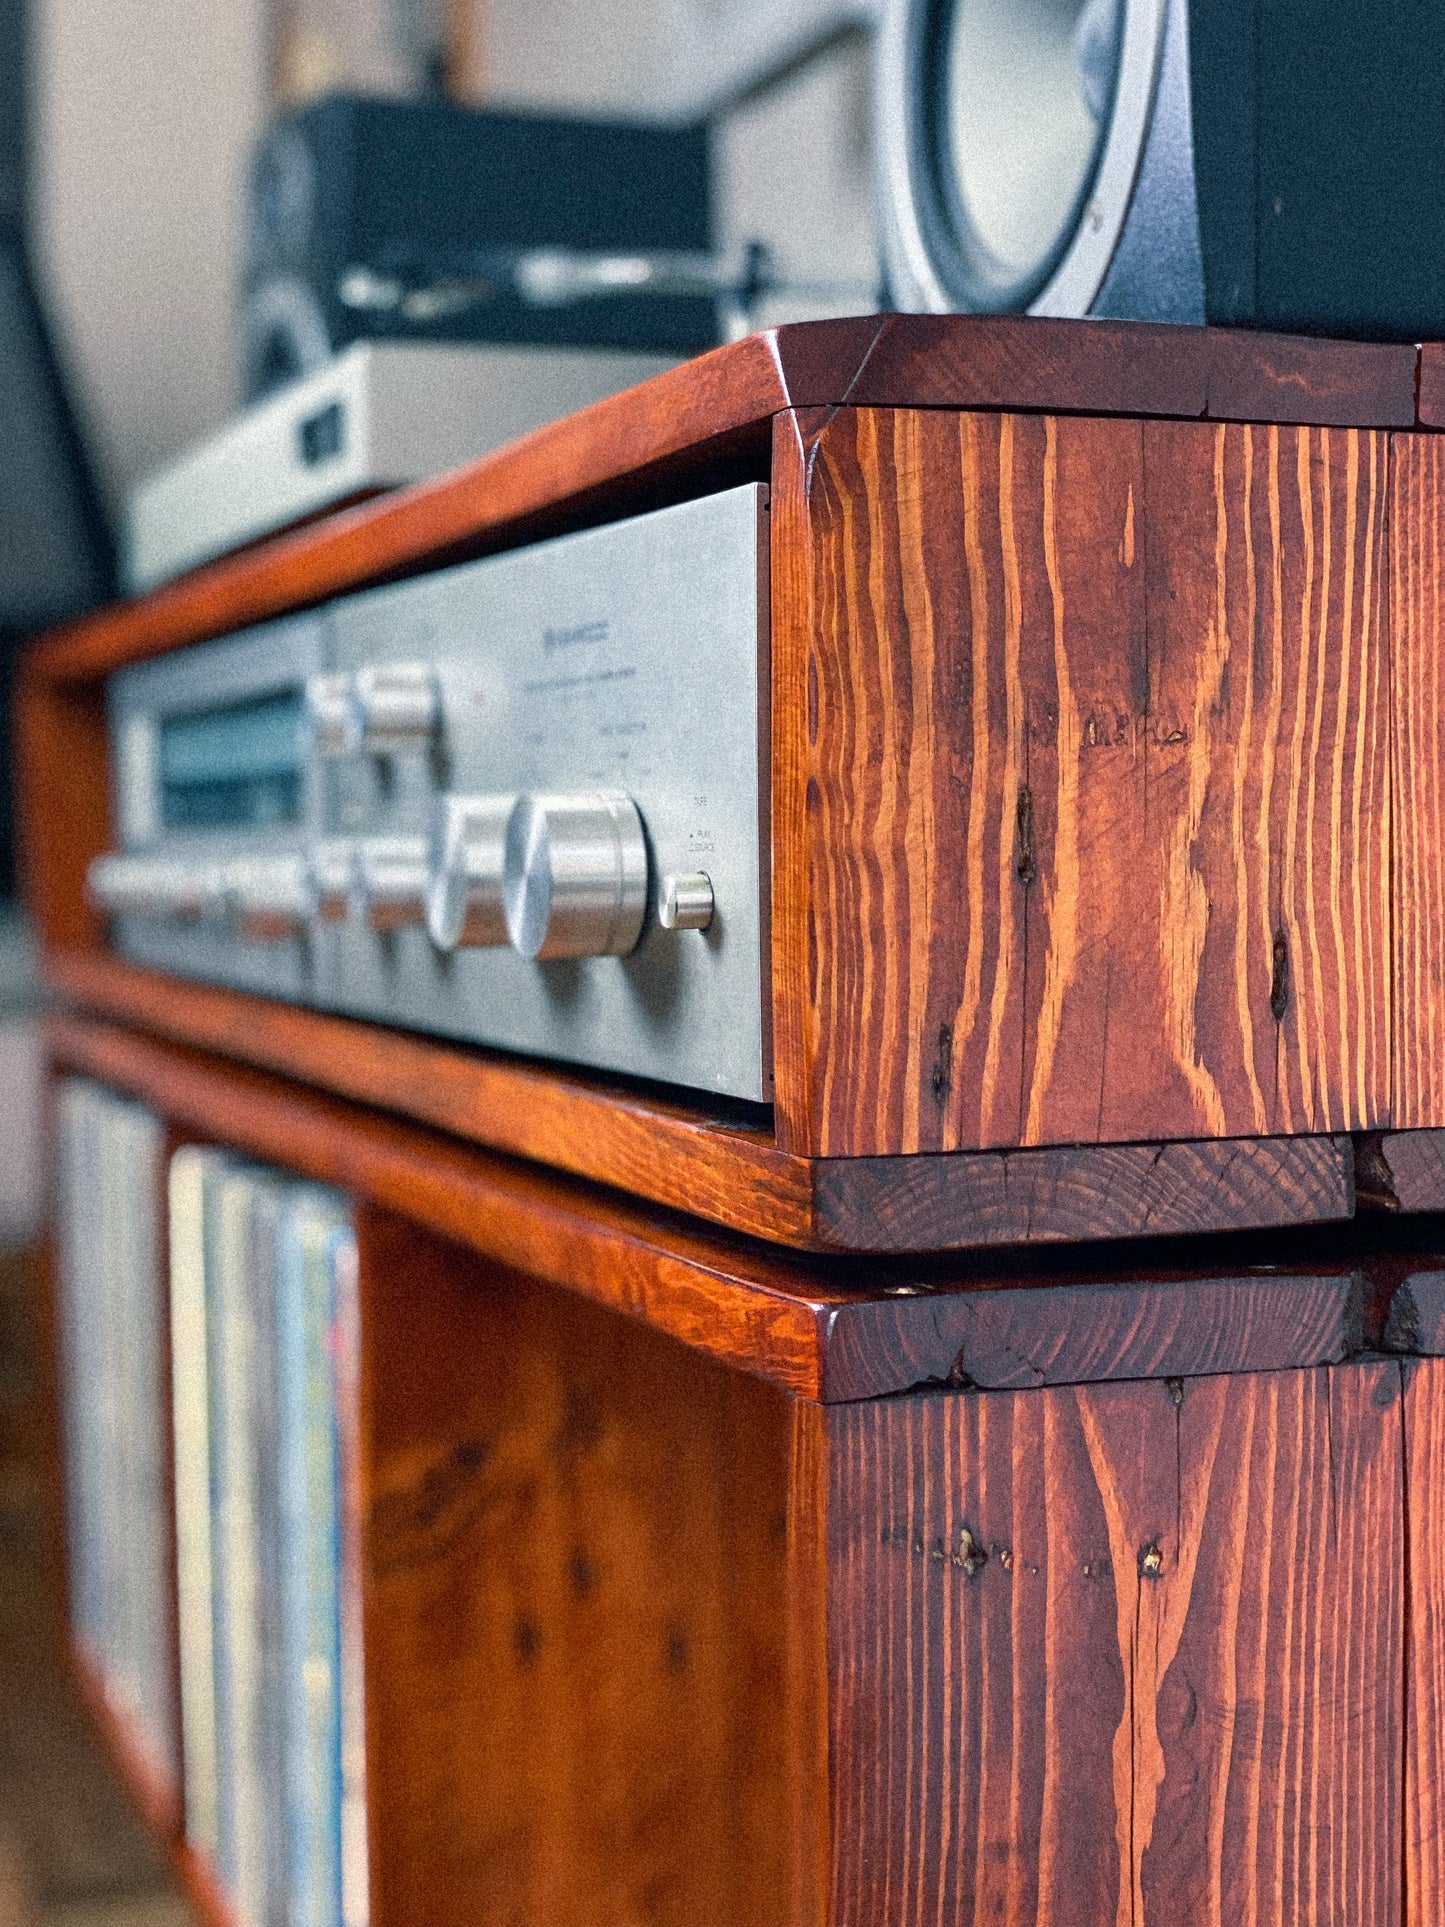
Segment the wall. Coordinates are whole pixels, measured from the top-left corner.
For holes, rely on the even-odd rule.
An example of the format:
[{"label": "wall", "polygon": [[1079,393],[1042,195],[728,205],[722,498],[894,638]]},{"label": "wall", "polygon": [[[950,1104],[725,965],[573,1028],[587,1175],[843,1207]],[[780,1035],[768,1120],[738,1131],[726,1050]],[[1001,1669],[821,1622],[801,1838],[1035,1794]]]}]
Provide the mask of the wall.
[{"label": "wall", "polygon": [[263,0],[34,0],[34,168],[31,199],[41,281],[109,498],[226,418],[236,393],[232,320],[235,266],[240,252],[244,160],[265,111]]},{"label": "wall", "polygon": [[[34,0],[37,157],[32,199],[43,283],[109,499],[225,420],[235,403],[234,284],[240,249],[246,155],[264,114],[269,84],[268,24],[283,17],[277,0]],[[868,6],[862,0],[627,0],[474,0],[473,64],[497,97],[585,111],[663,117],[694,109],[755,70],[770,45],[800,45]],[[867,307],[877,275],[868,119],[868,63],[861,35],[718,124],[719,236],[726,243],[767,239],[790,272],[841,290],[835,298],[790,297],[772,305],[766,319]],[[390,0],[285,0],[293,30],[278,61],[280,83],[294,89],[347,80],[367,86],[399,85],[401,66],[388,50]]]}]

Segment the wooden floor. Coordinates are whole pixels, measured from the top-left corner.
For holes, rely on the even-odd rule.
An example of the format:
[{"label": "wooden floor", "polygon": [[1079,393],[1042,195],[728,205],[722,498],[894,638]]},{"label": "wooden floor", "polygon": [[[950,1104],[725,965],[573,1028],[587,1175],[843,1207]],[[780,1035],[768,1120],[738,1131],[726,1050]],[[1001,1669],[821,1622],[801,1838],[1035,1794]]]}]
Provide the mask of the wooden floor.
[{"label": "wooden floor", "polygon": [[47,1549],[42,1424],[37,1409],[33,1282],[26,1261],[0,1252],[0,1927],[193,1927],[190,1914],[115,1779],[62,1667]]}]

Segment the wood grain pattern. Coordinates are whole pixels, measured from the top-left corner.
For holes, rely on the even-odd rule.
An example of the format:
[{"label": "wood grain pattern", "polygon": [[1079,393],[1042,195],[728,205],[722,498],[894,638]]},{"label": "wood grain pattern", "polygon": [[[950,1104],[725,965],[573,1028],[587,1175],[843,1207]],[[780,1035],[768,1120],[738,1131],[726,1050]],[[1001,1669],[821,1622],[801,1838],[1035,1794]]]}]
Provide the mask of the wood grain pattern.
[{"label": "wood grain pattern", "polygon": [[817,1251],[890,1253],[1250,1228],[1347,1218],[1353,1213],[1353,1160],[1348,1139],[1235,1140],[857,1160],[808,1160],[780,1150],[770,1125],[710,1115],[702,1102],[673,1101],[558,1066],[541,1068],[508,1057],[161,976],[99,951],[52,951],[44,967],[49,988],[85,1009],[423,1121],[467,1141],[539,1162],[760,1238]]},{"label": "wood grain pattern", "polygon": [[1383,537],[1388,474],[1384,437],[1350,432],[869,410],[789,417],[776,440],[773,515],[785,562],[774,578],[774,1034],[779,1141],[792,1150],[837,1157],[1003,1145],[1340,1131],[1389,1121],[1390,850]]},{"label": "wood grain pattern", "polygon": [[1344,1265],[1312,1274],[1268,1269],[1244,1274],[1100,1281],[1067,1278],[938,1296],[926,1325],[906,1299],[880,1299],[836,1310],[825,1378],[825,1396],[839,1401],[873,1395],[886,1375],[898,1388],[945,1382],[985,1389],[1027,1389],[1115,1380],[1180,1378],[1341,1362],[1365,1343],[1362,1274]]},{"label": "wood grain pattern", "polygon": [[1431,1358],[1404,1366],[1404,1467],[1409,1543],[1406,1639],[1405,1828],[1405,1927],[1430,1927],[1445,1916],[1445,1829],[1441,1820],[1441,1789],[1445,1784],[1445,1499],[1445,1359]]},{"label": "wood grain pattern", "polygon": [[755,450],[766,464],[767,423],[781,409],[855,402],[1244,418],[1389,427],[1415,422],[1416,350],[1124,323],[1072,323],[1010,317],[870,316],[781,327],[728,345],[539,431],[441,480],[370,502],[197,571],[137,603],[123,604],[60,630],[29,662],[51,679],[81,681],[133,660],[456,554],[555,526],[598,518],[644,499],[647,482],[697,491],[709,464]]},{"label": "wood grain pattern", "polygon": [[[53,1063],[91,1075],[152,1105],[177,1133],[218,1141],[377,1203],[485,1257],[623,1312],[721,1362],[765,1378],[804,1398],[829,1400],[883,1395],[948,1372],[966,1335],[948,1301],[958,1294],[1044,1284],[1047,1274],[999,1273],[964,1260],[953,1273],[935,1258],[924,1270],[866,1259],[818,1266],[755,1243],[731,1239],[563,1177],[534,1170],[270,1077],[93,1021],[53,1015],[45,1026]],[[1067,1293],[1036,1292],[1033,1343],[1040,1357],[1069,1355],[1089,1376],[1131,1358],[1137,1363],[1224,1357],[1250,1364],[1258,1342],[1261,1362],[1303,1364],[1333,1355],[1341,1325],[1354,1317],[1351,1267],[1319,1267],[1243,1280],[1232,1265],[1086,1278],[1083,1283],[1123,1283],[1139,1291],[1134,1310],[1107,1320],[1097,1348],[1082,1345]],[[1211,1336],[1184,1311],[1167,1309],[1180,1284],[1199,1288],[1220,1329]]]},{"label": "wood grain pattern", "polygon": [[1331,342],[1248,331],[1102,322],[1079,323],[1034,317],[892,316],[886,324],[843,397],[812,397],[793,385],[793,403],[843,400],[858,407],[937,406],[1372,427],[1412,426],[1416,419],[1417,350],[1413,346]]},{"label": "wood grain pattern", "polygon": [[1445,819],[1445,651],[1440,647],[1445,608],[1440,528],[1445,509],[1445,446],[1437,435],[1398,435],[1392,438],[1390,611],[1396,901],[1394,956],[1397,987],[1392,1119],[1399,1128],[1445,1125],[1445,888],[1439,856]]},{"label": "wood grain pattern", "polygon": [[1445,1211],[1445,1129],[1414,1129],[1401,1132],[1388,1132],[1357,1141],[1356,1154],[1357,1181],[1367,1172],[1367,1180],[1359,1184],[1360,1202],[1383,1210],[1416,1213]]},{"label": "wood grain pattern", "polygon": [[1418,1259],[1392,1293],[1384,1323],[1382,1345],[1385,1350],[1425,1357],[1445,1357],[1445,1260]]},{"label": "wood grain pattern", "polygon": [[783,1917],[788,1873],[786,1587],[790,1402],[784,1396],[578,1299],[540,1287],[380,1213],[360,1217],[370,1474],[365,1623],[374,1919],[385,1927],[434,1923],[675,1923],[773,1927]]},{"label": "wood grain pattern", "polygon": [[835,1772],[832,1918],[839,1921],[1147,1923],[1392,1922],[1401,1918],[1404,1554],[1400,1369],[1389,1362],[1297,1373],[1191,1380],[1175,1393],[1159,1384],[979,1396],[933,1395],[832,1410],[832,1743]]},{"label": "wood grain pattern", "polygon": [[1420,345],[1418,362],[1416,419],[1420,426],[1436,429],[1445,428],[1445,342],[1428,342]]}]

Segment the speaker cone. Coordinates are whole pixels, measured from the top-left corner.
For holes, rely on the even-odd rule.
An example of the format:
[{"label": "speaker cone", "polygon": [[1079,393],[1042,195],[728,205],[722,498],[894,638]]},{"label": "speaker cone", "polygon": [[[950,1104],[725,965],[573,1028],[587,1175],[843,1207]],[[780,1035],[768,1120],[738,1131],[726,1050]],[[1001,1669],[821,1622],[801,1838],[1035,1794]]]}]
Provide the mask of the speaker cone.
[{"label": "speaker cone", "polygon": [[892,292],[897,305],[936,310],[1086,312],[1108,268],[1127,210],[1149,126],[1162,42],[1164,0],[886,0],[880,54],[880,122]]}]

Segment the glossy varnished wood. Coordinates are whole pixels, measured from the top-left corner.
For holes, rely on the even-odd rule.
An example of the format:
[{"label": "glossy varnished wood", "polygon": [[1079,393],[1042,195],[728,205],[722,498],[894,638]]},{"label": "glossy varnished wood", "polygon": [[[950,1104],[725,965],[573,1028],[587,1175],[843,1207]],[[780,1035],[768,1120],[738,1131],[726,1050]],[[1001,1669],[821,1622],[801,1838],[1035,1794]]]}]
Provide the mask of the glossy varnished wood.
[{"label": "glossy varnished wood", "polygon": [[1397,1922],[1402,1912],[1404,1517],[1400,1367],[1386,1362],[1294,1373],[1021,1394],[937,1395],[839,1408],[831,1414],[832,1917],[834,1921],[1149,1923]]},{"label": "glossy varnished wood", "polygon": [[[1126,1262],[1106,1273],[1070,1269],[1076,1285],[1107,1288],[1084,1310],[1046,1286],[1047,1272],[990,1274],[977,1264],[919,1269],[864,1259],[819,1268],[759,1244],[721,1236],[591,1187],[528,1168],[276,1079],[94,1021],[56,1015],[45,1027],[54,1062],[99,1078],[150,1103],[176,1130],[219,1141],[377,1203],[496,1262],[624,1312],[720,1362],[771,1380],[802,1397],[829,1401],[873,1397],[947,1376],[1019,1343],[1045,1383],[1066,1357],[1081,1377],[1311,1363],[1339,1357],[1359,1325],[1359,1277],[1349,1264],[1249,1273],[1228,1264],[1132,1276]],[[1031,1290],[1031,1332],[1026,1339],[1007,1292]],[[970,1313],[952,1301],[979,1292],[991,1300]]]},{"label": "glossy varnished wood", "polygon": [[1404,1450],[1409,1549],[1406,1643],[1405,1864],[1405,1921],[1408,1927],[1428,1927],[1445,1916],[1445,1830],[1440,1817],[1441,1788],[1445,1786],[1445,1358],[1431,1357],[1404,1365]]},{"label": "glossy varnished wood", "polygon": [[773,649],[775,1074],[779,1140],[794,1150],[845,1157],[1003,1145],[1368,1129],[1389,1118],[1391,861],[1385,621],[1386,438],[1358,432],[850,408],[781,420],[775,452]]},{"label": "glossy varnished wood", "polygon": [[[1445,445],[1438,436],[1400,435],[1392,440],[1390,597],[1396,896],[1395,963],[1397,995],[1393,1120],[1401,1128],[1445,1124],[1445,876],[1439,856],[1445,824],[1445,582],[1442,573],[1441,525],[1445,512]],[[1404,1159],[1414,1165],[1420,1161],[1407,1150]]]},{"label": "glossy varnished wood", "polygon": [[557,1922],[775,1927],[786,1916],[789,1854],[787,1584],[790,1399],[613,1314],[499,1268],[385,1213],[364,1210],[359,1220],[369,1476],[366,1509],[366,1644],[373,1915],[380,1927],[422,1927],[441,1920],[554,1927]]},{"label": "glossy varnished wood", "polygon": [[809,1250],[884,1253],[1174,1234],[1349,1218],[1354,1209],[1352,1147],[1344,1137],[1047,1148],[988,1154],[812,1160],[779,1149],[768,1112],[752,1123],[710,1114],[701,1103],[643,1093],[622,1084],[196,984],[179,983],[98,950],[51,952],[46,973],[53,989],[83,1008],[424,1121],[465,1140],[534,1160],[746,1233]]}]

